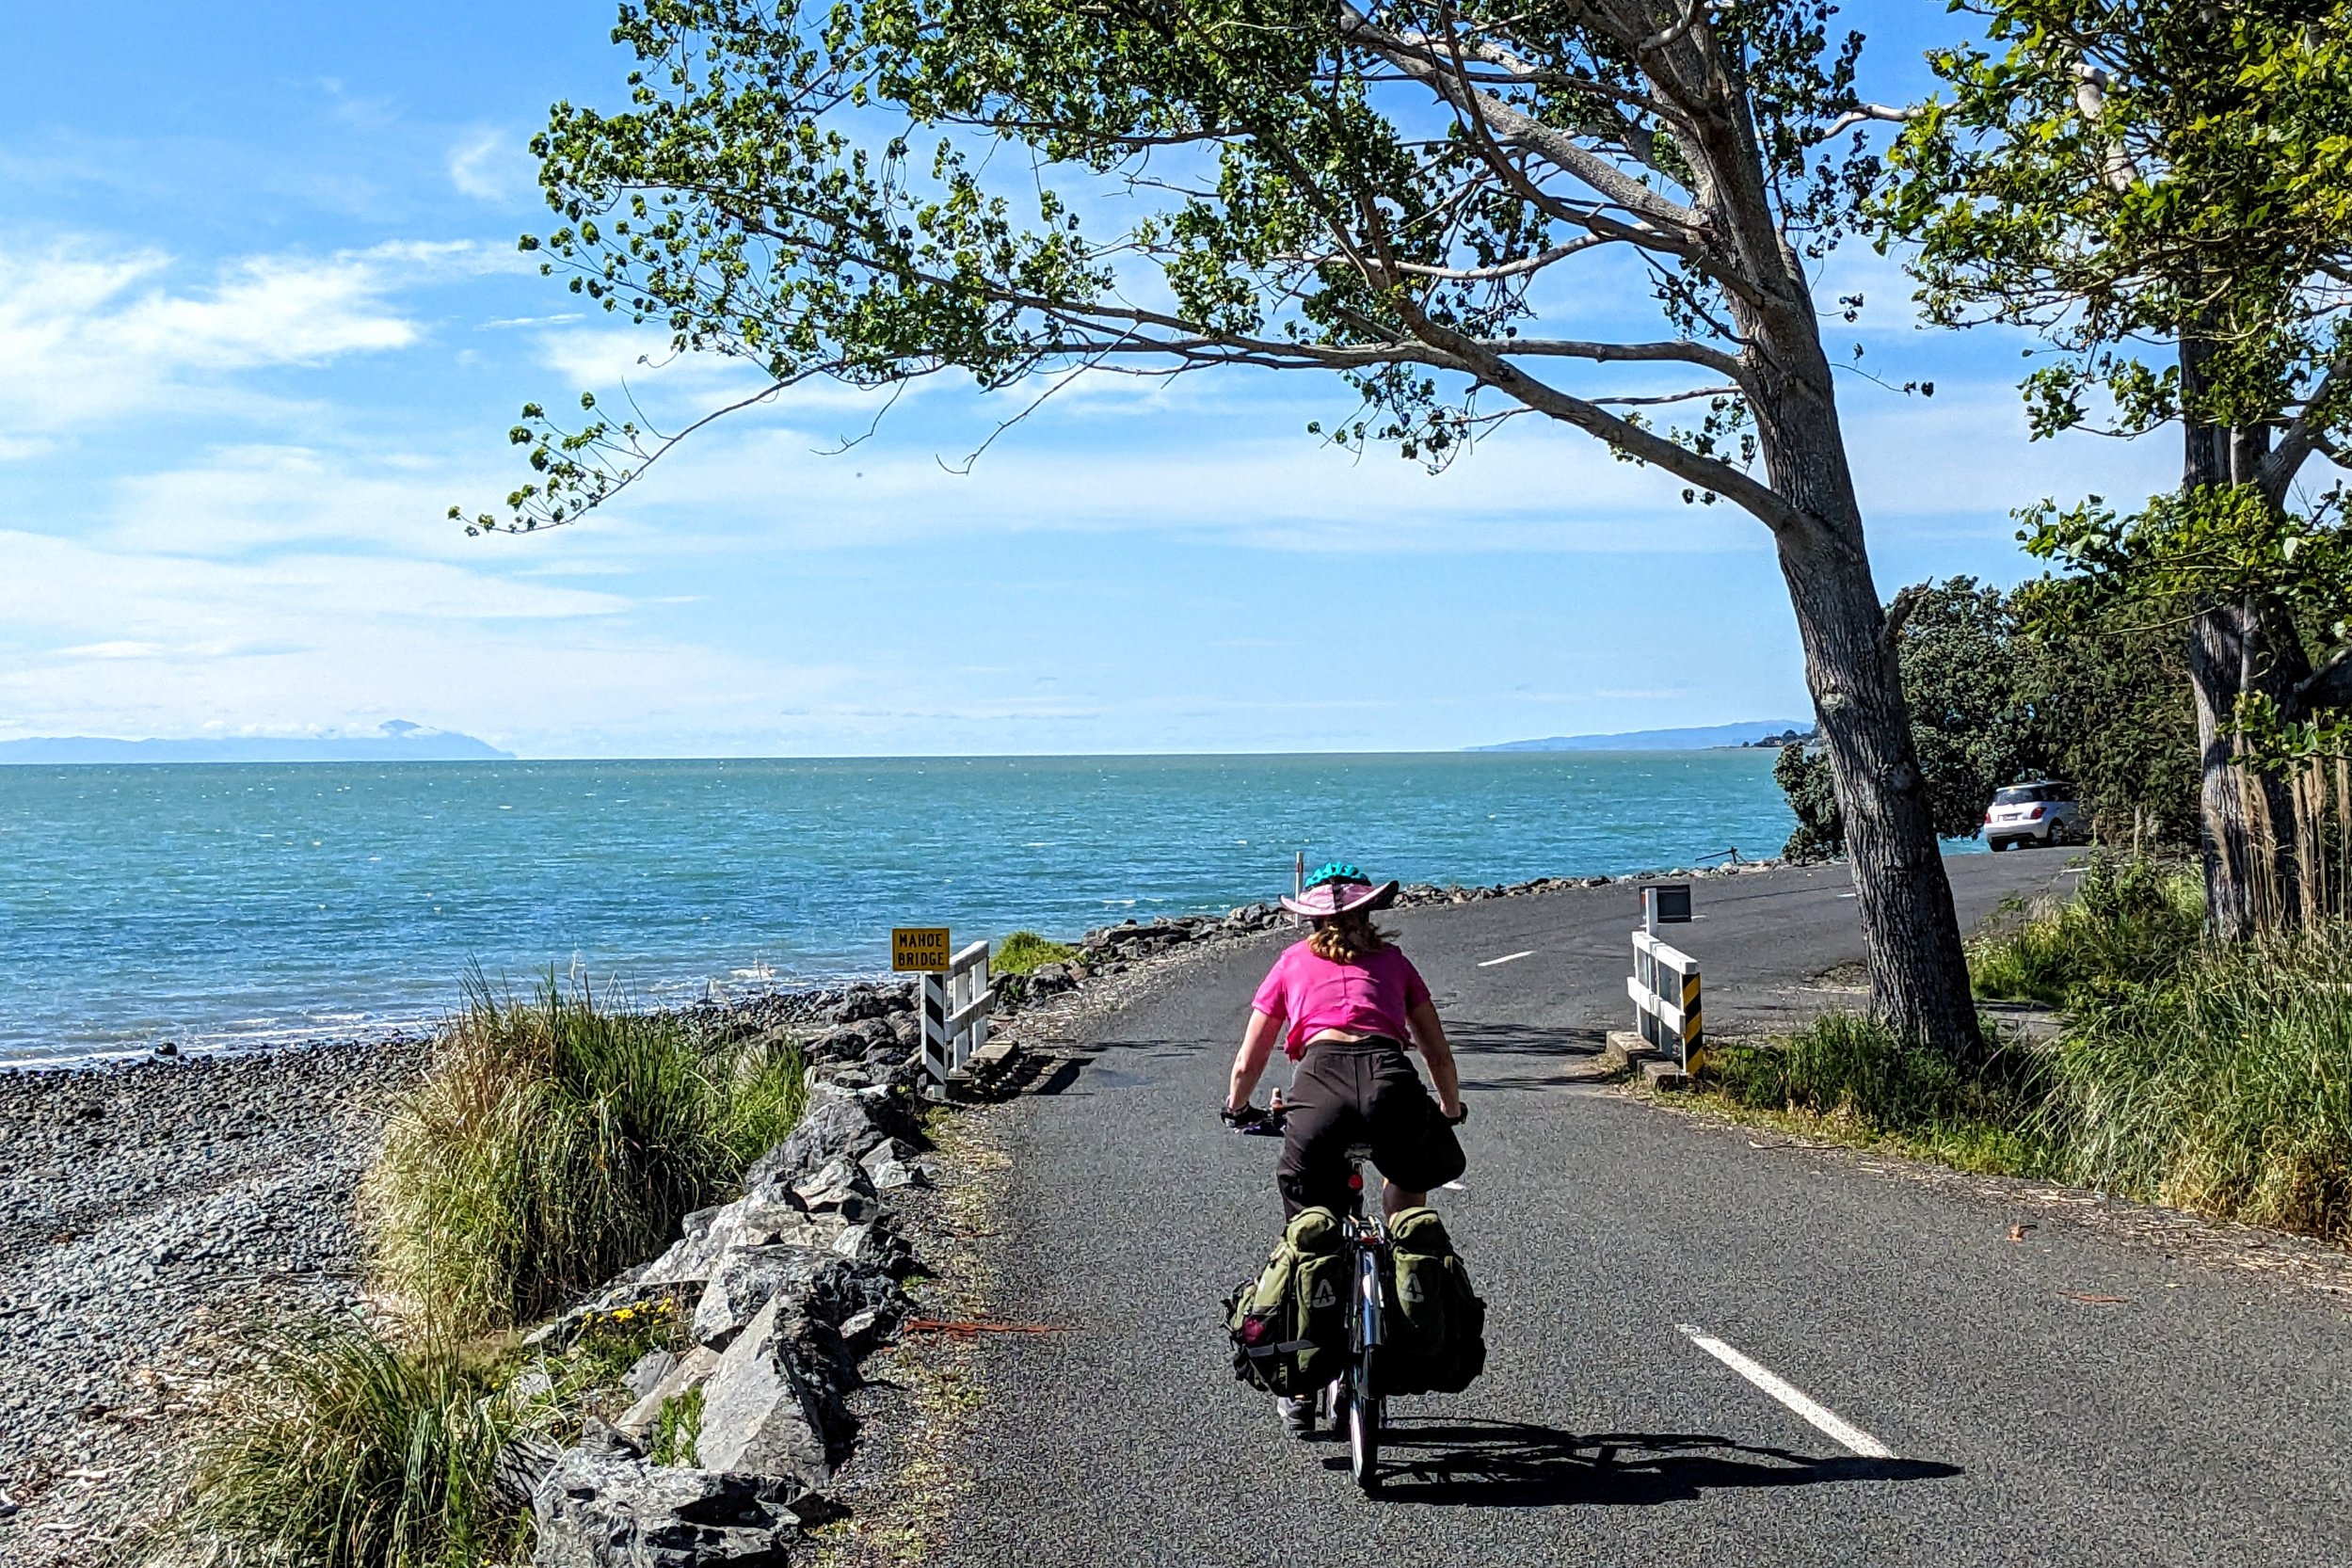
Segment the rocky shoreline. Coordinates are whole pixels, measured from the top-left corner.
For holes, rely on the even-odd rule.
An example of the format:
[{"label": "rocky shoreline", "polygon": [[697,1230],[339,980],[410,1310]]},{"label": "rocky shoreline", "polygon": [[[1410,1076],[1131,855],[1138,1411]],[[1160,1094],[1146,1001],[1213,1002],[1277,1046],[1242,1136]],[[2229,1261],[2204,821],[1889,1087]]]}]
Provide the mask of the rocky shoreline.
[{"label": "rocky shoreline", "polygon": [[[174,1461],[222,1378],[221,1331],[249,1318],[352,1308],[361,1304],[360,1245],[352,1207],[392,1100],[422,1073],[429,1042],[411,1038],[0,1072],[0,1559],[25,1568],[93,1568],[116,1563],[167,1495]],[[856,1429],[857,1358],[887,1342],[915,1305],[896,1282],[912,1268],[933,1225],[919,1196],[933,1176],[911,1108],[917,1028],[905,984],[867,984],[691,1005],[677,1016],[719,1035],[788,1032],[810,1053],[815,1092],[806,1128],[751,1173],[745,1200],[700,1217],[672,1254],[614,1283],[607,1304],[648,1291],[693,1292],[696,1357],[641,1369],[640,1422],[607,1423],[547,1474],[532,1476],[544,1525],[591,1533],[613,1525],[595,1498],[676,1485],[643,1460],[643,1416],[714,1371],[739,1343],[738,1364],[792,1368],[792,1412],[736,1389],[728,1473],[787,1480],[756,1502],[776,1531],[817,1521],[816,1486],[839,1467]],[[1224,914],[1131,921],[1087,932],[1072,960],[1000,981],[1000,1033],[1045,1046],[1175,960],[1287,927],[1278,906],[1257,903]],[[1404,908],[1538,893],[1633,878],[1549,878],[1504,887],[1405,888]],[[841,1263],[821,1276],[777,1249],[814,1245]]]}]

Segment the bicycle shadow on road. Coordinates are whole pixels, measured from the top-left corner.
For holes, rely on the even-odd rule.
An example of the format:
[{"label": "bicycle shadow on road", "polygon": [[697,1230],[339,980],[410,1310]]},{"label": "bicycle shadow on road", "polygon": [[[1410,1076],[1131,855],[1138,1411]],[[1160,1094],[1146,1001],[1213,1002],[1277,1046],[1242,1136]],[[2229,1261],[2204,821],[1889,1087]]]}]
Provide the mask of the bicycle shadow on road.
[{"label": "bicycle shadow on road", "polygon": [[[1710,1491],[1816,1485],[1842,1481],[1901,1481],[1948,1479],[1963,1473],[1954,1464],[1903,1459],[1824,1458],[1704,1434],[1576,1433],[1530,1423],[1459,1419],[1438,1422],[1393,1421],[1383,1436],[1381,1497],[1384,1501],[1460,1507],[1648,1506],[1698,1500]],[[1343,1453],[1325,1462],[1330,1468],[1346,1468]]]}]

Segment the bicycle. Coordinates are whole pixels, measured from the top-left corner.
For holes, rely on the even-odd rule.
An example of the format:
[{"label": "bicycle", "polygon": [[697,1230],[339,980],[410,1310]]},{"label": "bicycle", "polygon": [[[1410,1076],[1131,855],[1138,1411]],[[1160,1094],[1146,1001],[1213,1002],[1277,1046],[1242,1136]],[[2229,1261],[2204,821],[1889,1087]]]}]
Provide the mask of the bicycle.
[{"label": "bicycle", "polygon": [[[1350,1349],[1340,1375],[1317,1395],[1317,1417],[1349,1437],[1352,1478],[1367,1495],[1376,1491],[1385,1400],[1379,1383],[1379,1352],[1385,1341],[1384,1313],[1390,1261],[1384,1214],[1366,1217],[1364,1164],[1373,1157],[1368,1145],[1357,1144],[1347,1148],[1347,1211],[1341,1215],[1342,1243],[1352,1255],[1355,1309],[1349,1315]],[[1225,1116],[1238,1131],[1245,1135],[1280,1136],[1286,1110],[1278,1101],[1271,1107]]]}]

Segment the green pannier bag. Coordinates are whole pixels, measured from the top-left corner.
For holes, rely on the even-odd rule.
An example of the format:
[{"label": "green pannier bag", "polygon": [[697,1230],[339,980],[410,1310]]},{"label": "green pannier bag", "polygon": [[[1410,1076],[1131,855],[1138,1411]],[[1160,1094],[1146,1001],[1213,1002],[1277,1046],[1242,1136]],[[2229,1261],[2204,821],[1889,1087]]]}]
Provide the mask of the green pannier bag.
[{"label": "green pannier bag", "polygon": [[1385,1316],[1387,1336],[1379,1360],[1382,1392],[1397,1394],[1452,1393],[1464,1389],[1483,1371],[1485,1304],[1474,1291],[1464,1267],[1435,1210],[1416,1207],[1400,1212],[1390,1220],[1391,1297]]},{"label": "green pannier bag", "polygon": [[1225,1313],[1237,1376],[1266,1391],[1295,1398],[1313,1393],[1337,1377],[1348,1352],[1346,1309],[1350,1295],[1340,1224],[1330,1208],[1313,1206],[1292,1218],[1260,1274],[1226,1299]]}]

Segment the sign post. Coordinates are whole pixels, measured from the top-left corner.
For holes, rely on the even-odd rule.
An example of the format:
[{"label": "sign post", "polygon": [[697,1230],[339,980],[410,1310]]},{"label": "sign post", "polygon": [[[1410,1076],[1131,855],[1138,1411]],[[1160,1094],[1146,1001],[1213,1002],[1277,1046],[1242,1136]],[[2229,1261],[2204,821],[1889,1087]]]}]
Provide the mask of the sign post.
[{"label": "sign post", "polygon": [[919,1011],[921,1022],[921,1050],[925,1067],[936,1082],[944,1082],[950,1070],[947,1023],[948,1006],[947,975],[952,960],[951,929],[944,927],[892,928],[892,971],[920,973]]},{"label": "sign post", "polygon": [[1628,983],[1628,993],[1636,1007],[1638,1030],[1646,1045],[1672,1052],[1684,1074],[1692,1072],[1703,1055],[1704,1044],[1701,975],[1695,960],[1657,938],[1657,926],[1667,923],[1687,923],[1692,920],[1690,885],[1687,883],[1644,884],[1642,889],[1643,929],[1634,932],[1635,971]]}]

